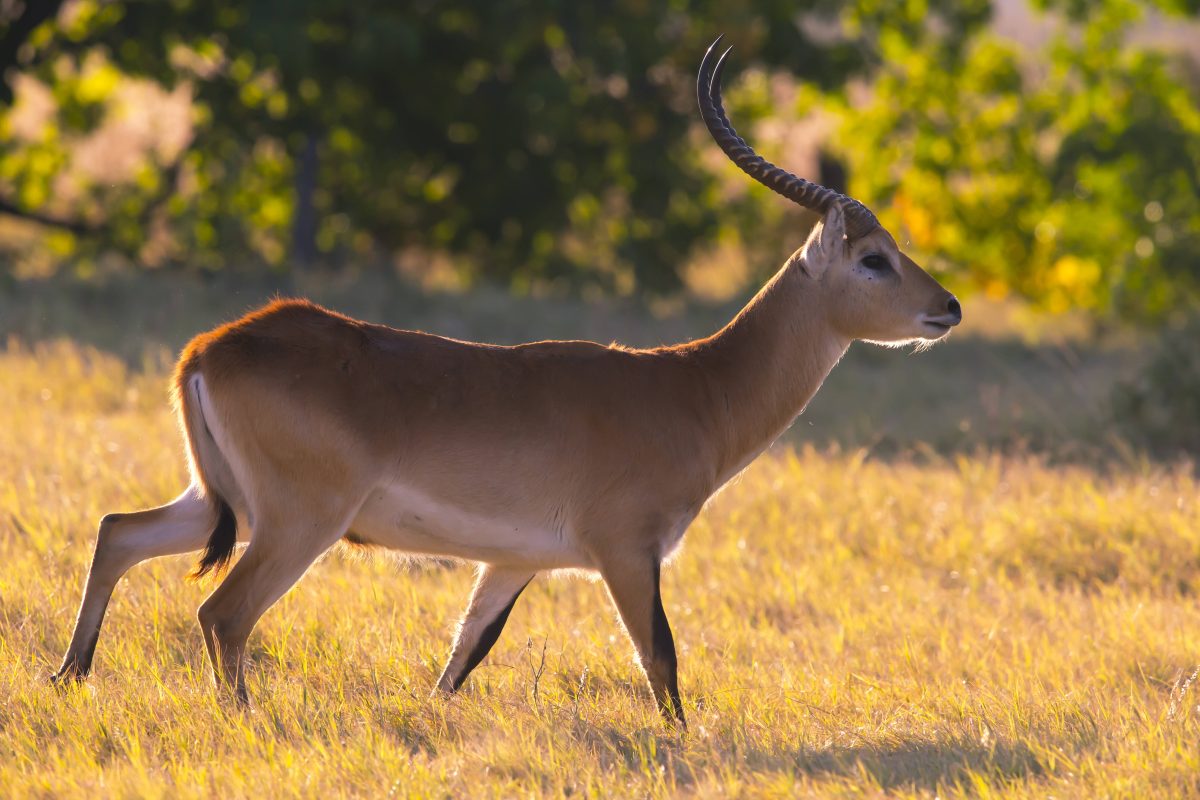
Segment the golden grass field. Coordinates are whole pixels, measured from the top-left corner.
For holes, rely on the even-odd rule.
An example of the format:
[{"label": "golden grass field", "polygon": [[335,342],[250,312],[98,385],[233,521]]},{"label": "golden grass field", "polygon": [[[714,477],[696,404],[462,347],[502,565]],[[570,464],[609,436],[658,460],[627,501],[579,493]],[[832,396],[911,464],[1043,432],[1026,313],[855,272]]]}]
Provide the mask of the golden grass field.
[{"label": "golden grass field", "polygon": [[69,638],[99,516],[167,501],[185,485],[184,462],[165,396],[165,364],[133,369],[113,356],[70,342],[6,347],[0,362],[0,797],[788,797],[960,796],[1177,798],[1200,795],[1200,488],[1192,466],[1138,461],[1057,466],[1033,455],[867,457],[866,451],[787,447],[762,458],[711,503],[664,574],[664,598],[678,644],[689,732],[684,736],[662,725],[600,584],[541,576],[522,597],[497,647],[453,700],[429,698],[472,578],[470,568],[332,553],[265,617],[251,640],[249,713],[215,697],[194,613],[210,586],[184,582],[192,557],[142,564],[118,587],[100,640],[94,675],[83,687],[61,692],[46,683]]}]

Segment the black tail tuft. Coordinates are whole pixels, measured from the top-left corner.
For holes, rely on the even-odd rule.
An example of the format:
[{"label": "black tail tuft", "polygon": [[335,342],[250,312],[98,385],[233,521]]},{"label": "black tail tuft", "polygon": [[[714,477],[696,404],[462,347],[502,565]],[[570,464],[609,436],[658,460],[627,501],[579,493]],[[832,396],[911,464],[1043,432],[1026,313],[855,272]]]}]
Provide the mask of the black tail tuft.
[{"label": "black tail tuft", "polygon": [[233,554],[237,540],[237,520],[230,506],[221,497],[214,497],[218,508],[218,517],[216,525],[210,537],[197,567],[189,577],[198,580],[210,572],[218,574],[224,571]]}]

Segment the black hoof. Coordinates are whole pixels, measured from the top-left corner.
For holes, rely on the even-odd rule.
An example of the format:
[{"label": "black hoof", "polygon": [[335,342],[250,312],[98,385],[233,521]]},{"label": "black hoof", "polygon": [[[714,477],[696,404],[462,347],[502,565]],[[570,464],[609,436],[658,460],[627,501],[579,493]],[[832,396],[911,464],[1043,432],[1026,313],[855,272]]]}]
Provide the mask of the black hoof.
[{"label": "black hoof", "polygon": [[73,663],[72,665],[62,667],[58,672],[52,675],[49,680],[50,684],[57,688],[64,689],[81,684],[86,679],[87,675],[76,667]]}]

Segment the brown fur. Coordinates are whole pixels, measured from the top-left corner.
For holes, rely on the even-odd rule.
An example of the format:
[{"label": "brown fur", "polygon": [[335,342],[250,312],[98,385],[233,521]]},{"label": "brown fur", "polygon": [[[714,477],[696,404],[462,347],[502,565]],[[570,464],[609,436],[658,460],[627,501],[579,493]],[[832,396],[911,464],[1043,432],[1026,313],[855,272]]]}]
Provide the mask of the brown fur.
[{"label": "brown fur", "polygon": [[[124,570],[148,555],[199,549],[218,502],[228,502],[249,534],[250,546],[199,612],[216,676],[245,699],[242,652],[257,618],[298,580],[314,559],[353,529],[351,542],[385,544],[394,533],[366,511],[384,495],[414,505],[386,524],[404,530],[405,549],[471,559],[484,565],[439,688],[453,691],[495,639],[522,587],[539,570],[565,567],[591,569],[604,579],[633,641],[663,713],[681,720],[673,642],[658,591],[658,568],[708,498],[771,443],[796,417],[854,338],[883,341],[939,338],[959,317],[956,301],[899,250],[882,229],[851,244],[836,207],[804,246],[730,324],[709,338],[669,347],[641,350],[576,341],[548,341],[509,347],[472,343],[361,322],[301,300],[281,300],[191,341],[181,357],[174,384],[195,487],[155,517],[131,515],[103,529],[77,629],[60,675],[86,673],[69,665],[89,664],[107,596]],[[893,267],[885,273],[862,266],[867,254],[882,254]],[[463,520],[461,531],[432,527],[429,508],[442,520]],[[181,522],[160,535],[154,526],[164,513]]]}]

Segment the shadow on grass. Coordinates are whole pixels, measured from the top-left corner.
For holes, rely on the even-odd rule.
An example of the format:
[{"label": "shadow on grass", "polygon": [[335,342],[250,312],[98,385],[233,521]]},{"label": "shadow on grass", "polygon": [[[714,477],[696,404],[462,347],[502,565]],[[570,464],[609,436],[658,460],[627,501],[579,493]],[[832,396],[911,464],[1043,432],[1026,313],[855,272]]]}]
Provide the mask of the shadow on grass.
[{"label": "shadow on grass", "polygon": [[[739,772],[763,777],[786,775],[795,778],[841,778],[868,782],[885,791],[904,790],[935,793],[956,786],[969,792],[981,781],[988,785],[1000,785],[1044,776],[1048,771],[1030,748],[1023,744],[994,743],[989,745],[966,739],[952,739],[945,741],[912,740],[889,745],[815,748],[801,747],[794,750],[736,748],[721,756],[737,762]],[[662,772],[670,772],[675,782],[686,787],[700,780],[698,772],[708,772],[711,765],[697,763],[686,751],[684,739],[650,730],[629,734],[609,730],[606,736],[610,748],[634,771],[645,771],[648,766]]]},{"label": "shadow on grass", "polygon": [[829,775],[868,777],[885,790],[906,789],[933,791],[955,785],[969,787],[968,776],[981,776],[989,783],[1005,783],[1017,779],[1034,778],[1045,774],[1045,769],[1031,750],[1026,745],[999,743],[988,747],[972,741],[951,741],[943,742],[914,741],[879,747],[866,746],[801,752],[796,757],[797,772],[816,777]]}]

